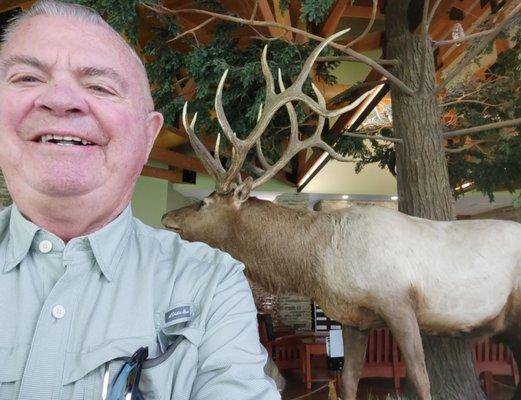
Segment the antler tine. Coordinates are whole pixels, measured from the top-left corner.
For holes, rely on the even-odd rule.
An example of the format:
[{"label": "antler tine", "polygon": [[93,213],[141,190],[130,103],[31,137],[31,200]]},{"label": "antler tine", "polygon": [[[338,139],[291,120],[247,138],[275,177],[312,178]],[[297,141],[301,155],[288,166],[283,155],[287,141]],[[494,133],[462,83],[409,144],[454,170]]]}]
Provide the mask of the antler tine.
[{"label": "antler tine", "polygon": [[225,171],[221,164],[216,162],[216,161],[201,142],[195,133],[194,129],[197,117],[197,113],[195,113],[191,123],[189,125],[188,120],[187,111],[188,103],[185,101],[182,114],[182,120],[184,127],[188,134],[189,139],[196,154],[207,171],[214,179],[217,183],[221,181],[222,175]]},{"label": "antler tine", "polygon": [[321,105],[309,96],[301,92],[296,94],[296,100],[300,100],[306,104],[315,112],[327,118],[335,117],[345,113],[357,107],[361,103],[373,92],[369,91],[362,95],[353,102],[341,108],[330,110],[326,109],[325,104]]},{"label": "antler tine", "polygon": [[261,118],[263,110],[263,104],[261,103],[259,107],[259,110],[257,118],[257,123]]},{"label": "antler tine", "polygon": [[[299,132],[298,125],[298,120],[295,109],[289,100],[286,105],[290,121],[291,132],[290,135],[290,142],[295,140],[299,140],[298,136]],[[282,91],[283,93],[286,89],[283,81],[281,69],[279,67],[278,72],[278,81],[281,93]]]},{"label": "antler tine", "polygon": [[[321,138],[321,136],[324,126],[326,118],[320,114],[318,116],[318,121],[316,130],[312,137],[317,138]],[[314,83],[312,83],[312,88],[317,97],[320,106],[325,108],[326,106],[326,101],[324,97]]]},{"label": "antler tine", "polygon": [[333,148],[323,141],[321,139],[321,141],[315,144],[314,143],[314,147],[320,148],[328,153],[331,157],[332,158],[338,161],[345,162],[355,162],[357,161],[353,159],[348,157],[343,156],[339,153],[334,150]]},{"label": "antler tine", "polygon": [[[290,121],[291,130],[290,139],[287,147],[280,159],[277,160],[273,165],[269,165],[264,156],[262,151],[260,137],[256,143],[257,154],[260,162],[265,172],[252,183],[252,189],[260,186],[270,179],[282,168],[290,161],[292,157],[300,151],[305,148],[304,142],[300,141],[298,137],[299,131],[297,114],[290,100],[286,104],[287,111]],[[282,73],[280,69],[278,71],[278,83],[282,94],[286,89],[282,77]]]},{"label": "antler tine", "polygon": [[222,169],[224,170],[224,168],[222,165],[220,158],[220,146],[221,134],[219,133],[216,140],[214,152],[214,158],[215,160]]},{"label": "antler tine", "polygon": [[351,30],[349,28],[340,31],[332,35],[318,45],[311,53],[306,60],[301,71],[292,86],[299,90],[301,89],[311,70],[313,65],[317,58],[325,47],[338,38]]},{"label": "antler tine", "polygon": [[217,90],[215,98],[215,108],[217,116],[218,121],[223,131],[227,138],[233,146],[240,146],[240,139],[238,139],[229,122],[226,116],[224,111],[222,98],[224,85],[229,70],[227,69],[223,74],[220,80]]},{"label": "antler tine", "polygon": [[270,69],[269,66],[267,59],[267,53],[268,45],[265,45],[263,49],[261,60],[261,62],[262,72],[265,78],[266,84],[266,97],[270,96],[275,93],[275,88],[274,79]]},{"label": "antler tine", "polygon": [[257,156],[261,165],[264,170],[268,170],[270,167],[270,166],[265,157],[262,150],[261,144],[261,140],[260,137],[256,143],[256,148]]}]

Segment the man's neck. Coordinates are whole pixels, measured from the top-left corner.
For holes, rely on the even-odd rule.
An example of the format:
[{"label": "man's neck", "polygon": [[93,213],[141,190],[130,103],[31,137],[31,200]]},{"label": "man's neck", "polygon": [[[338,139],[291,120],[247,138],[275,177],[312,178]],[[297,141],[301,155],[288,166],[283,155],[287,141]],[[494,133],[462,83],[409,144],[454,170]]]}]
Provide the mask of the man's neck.
[{"label": "man's neck", "polygon": [[[16,205],[22,214],[29,220],[41,228],[54,234],[59,237],[66,243],[75,237],[87,235],[100,229],[115,219],[126,207],[131,197],[129,196],[116,202],[111,202],[100,201],[99,197],[93,199],[91,195],[86,198],[40,198],[39,200],[35,197],[28,201],[14,197]],[[105,209],[100,209],[100,204],[110,204],[110,207],[105,206]]]}]

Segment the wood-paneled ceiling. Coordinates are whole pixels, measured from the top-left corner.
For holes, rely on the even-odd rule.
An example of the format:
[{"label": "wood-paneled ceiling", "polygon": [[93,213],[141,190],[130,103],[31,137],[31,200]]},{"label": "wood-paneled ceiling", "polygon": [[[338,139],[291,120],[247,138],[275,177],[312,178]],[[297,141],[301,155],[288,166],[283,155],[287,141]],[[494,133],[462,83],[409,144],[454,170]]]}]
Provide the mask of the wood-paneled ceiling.
[{"label": "wood-paneled ceiling", "polygon": [[[247,19],[253,16],[256,20],[273,21],[305,30],[312,29],[315,34],[326,37],[339,30],[350,27],[351,31],[340,43],[350,41],[364,30],[370,20],[372,12],[372,0],[357,0],[352,6],[350,0],[337,0],[325,22],[320,27],[307,27],[300,18],[300,0],[291,0],[289,9],[282,13],[279,8],[279,0],[221,0],[221,4],[229,11]],[[205,173],[203,166],[191,153],[186,133],[181,126],[170,126],[164,128],[157,140],[151,154],[150,159],[167,165],[168,169],[146,166],[141,174],[175,182],[190,180],[188,171]],[[455,23],[460,23],[467,34],[474,32],[481,21],[491,14],[497,12],[500,7],[509,0],[442,0],[431,24],[430,35],[433,40],[437,41],[451,38],[452,29]],[[294,171],[281,172],[277,178],[293,186],[303,187],[329,159],[319,150],[315,150],[310,154],[299,154]],[[385,25],[384,0],[380,0],[374,24],[368,34],[359,42],[352,46],[354,50],[362,52],[381,50],[385,39]],[[333,142],[343,130],[355,123],[360,123],[362,118],[370,112],[386,94],[385,90],[380,92],[372,101],[362,103],[360,108],[340,117],[323,137]],[[467,43],[441,47],[436,56],[439,76],[456,62],[467,48]],[[285,40],[301,43],[309,39],[300,35],[285,31],[275,27],[258,27],[259,33],[269,37],[279,37]],[[196,28],[207,20],[208,16],[187,13],[179,16],[181,24],[185,30]],[[323,83],[317,82],[328,101],[350,89],[345,84],[325,87]],[[203,44],[212,41],[212,28],[218,22],[214,20],[196,31],[197,40]],[[0,5],[0,13],[19,7],[23,9],[27,8],[34,1],[12,0],[1,0]],[[181,9],[198,8],[195,0],[166,0],[163,5],[172,9]],[[193,81],[187,80],[183,86],[174,88],[178,95],[189,101],[197,89]],[[245,46],[255,33],[248,27],[242,27],[234,33]],[[373,81],[381,79],[381,75],[372,69],[367,76],[359,76],[360,81]],[[508,45],[503,39],[497,39],[495,48],[497,53],[505,50]],[[144,41],[150,31],[142,17],[143,25],[141,32]],[[211,151],[214,147],[213,140],[205,138],[204,143]],[[183,78],[181,70],[179,75],[171,78],[179,80]],[[174,41],[172,46],[182,46],[181,41]]]}]

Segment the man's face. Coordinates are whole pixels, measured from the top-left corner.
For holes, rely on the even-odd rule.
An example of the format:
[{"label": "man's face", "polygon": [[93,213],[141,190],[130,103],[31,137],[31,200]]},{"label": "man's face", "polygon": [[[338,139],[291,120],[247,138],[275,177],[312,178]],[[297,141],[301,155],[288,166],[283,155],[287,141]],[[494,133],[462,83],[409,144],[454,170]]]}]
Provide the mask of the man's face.
[{"label": "man's face", "polygon": [[54,197],[80,196],[89,193],[100,193],[100,199],[109,192],[114,196],[124,196],[131,192],[162,123],[162,115],[144,111],[148,104],[145,93],[146,81],[137,63],[115,35],[102,27],[63,17],[38,16],[25,21],[5,46],[0,57],[0,164],[14,198],[26,188]]}]

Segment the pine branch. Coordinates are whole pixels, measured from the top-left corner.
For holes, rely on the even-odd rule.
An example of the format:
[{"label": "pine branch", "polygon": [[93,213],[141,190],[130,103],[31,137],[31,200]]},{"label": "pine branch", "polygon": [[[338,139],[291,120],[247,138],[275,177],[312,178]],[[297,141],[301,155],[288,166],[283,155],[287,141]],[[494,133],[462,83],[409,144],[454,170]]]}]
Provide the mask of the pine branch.
[{"label": "pine branch", "polygon": [[446,132],[443,132],[442,135],[444,138],[451,137],[467,135],[485,131],[495,129],[506,127],[510,127],[514,126],[521,125],[521,118],[487,124],[479,126]]}]

